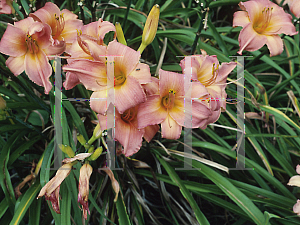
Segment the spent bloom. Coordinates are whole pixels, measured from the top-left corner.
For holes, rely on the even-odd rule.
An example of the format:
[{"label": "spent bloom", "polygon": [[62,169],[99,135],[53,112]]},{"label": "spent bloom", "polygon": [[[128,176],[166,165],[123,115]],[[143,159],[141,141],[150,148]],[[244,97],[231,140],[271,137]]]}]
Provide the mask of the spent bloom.
[{"label": "spent bloom", "polygon": [[51,34],[54,41],[53,45],[59,46],[63,48],[67,47],[67,52],[70,47],[72,43],[76,40],[77,36],[77,30],[75,29],[80,29],[83,25],[82,21],[77,19],[77,15],[73,13],[66,9],[61,10],[55,4],[51,2],[47,2],[44,7],[29,15],[31,17],[36,21],[48,24],[51,28]]},{"label": "spent bloom", "polygon": [[[204,85],[209,95],[207,100],[209,104],[212,114],[207,120],[207,124],[213,123],[219,119],[220,113],[226,109],[226,99],[227,95],[225,91],[226,86],[226,82],[228,74],[236,67],[236,62],[224,63],[220,65],[216,55],[211,56],[207,55],[207,53],[203,50],[201,50],[202,55],[197,55],[191,56],[192,80],[197,81]],[[183,73],[185,70],[185,58],[180,63]]]},{"label": "spent bloom", "polygon": [[13,74],[17,76],[25,70],[26,73],[31,80],[37,84],[45,88],[45,93],[48,94],[52,87],[52,83],[48,80],[52,73],[52,69],[46,56],[48,53],[60,54],[64,51],[59,47],[53,47],[52,44],[51,29],[49,25],[35,21],[30,17],[14,23],[14,26],[9,24],[0,42],[0,52],[10,56],[7,60],[6,64]]},{"label": "spent bloom", "polygon": [[92,173],[93,169],[90,164],[87,163],[83,165],[80,170],[79,182],[78,191],[79,189],[78,198],[78,202],[82,205],[83,215],[86,220],[87,218],[87,211],[90,215],[90,212],[88,206],[89,187],[89,180]]},{"label": "spent bloom", "polygon": [[296,30],[294,26],[291,21],[292,18],[290,14],[284,12],[283,8],[280,7],[276,4],[268,0],[253,0],[245,2],[240,2],[239,5],[243,11],[239,11],[234,14],[233,23],[233,27],[242,26],[243,28],[239,35],[239,42],[240,48],[238,52],[241,55],[243,50],[251,51],[255,51],[261,48],[266,44],[270,52],[270,56],[273,56],[281,54],[283,50],[283,42],[280,37],[279,34],[293,35],[297,34]]},{"label": "spent bloom", "polygon": [[44,195],[46,200],[50,200],[51,203],[53,208],[56,213],[60,214],[59,194],[60,186],[64,179],[69,175],[72,168],[73,163],[68,163],[66,164],[65,164],[57,171],[55,176],[42,188],[37,198],[43,197]]}]

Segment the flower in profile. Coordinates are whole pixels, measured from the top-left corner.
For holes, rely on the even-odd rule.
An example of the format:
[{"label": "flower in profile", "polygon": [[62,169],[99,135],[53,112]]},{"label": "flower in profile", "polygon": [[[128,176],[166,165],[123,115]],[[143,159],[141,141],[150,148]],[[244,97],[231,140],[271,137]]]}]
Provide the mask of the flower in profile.
[{"label": "flower in profile", "polygon": [[[139,62],[140,57],[140,53],[130,48],[115,41],[113,41],[108,44],[106,54],[108,56],[118,56],[114,58],[114,83],[115,105],[120,114],[124,113],[128,109],[133,107],[145,101],[146,100],[146,96],[141,85],[151,81],[150,69],[148,65]],[[62,68],[65,71],[75,73],[82,84],[88,89],[94,91],[91,96],[90,105],[93,110],[98,113],[103,114],[106,112],[108,103],[102,100],[107,98],[107,78],[108,80],[107,73],[108,73],[106,64],[100,61],[80,60],[75,60]]]},{"label": "flower in profile", "polygon": [[[142,138],[144,137],[147,142],[150,142],[159,129],[158,125],[151,125],[142,129],[138,129],[138,119],[137,121],[138,106],[136,106],[126,110],[122,115],[116,111],[115,114],[115,138],[123,147],[122,153],[127,157],[131,156],[137,152],[138,152],[142,144]],[[112,127],[108,125],[107,117],[100,114],[97,115],[101,129],[104,130]]]},{"label": "flower in profile", "polygon": [[54,40],[54,45],[59,46],[63,48],[67,47],[67,52],[70,47],[72,43],[76,40],[77,36],[77,30],[81,28],[83,25],[82,21],[77,19],[78,16],[66,9],[60,10],[55,4],[51,2],[47,2],[44,7],[29,15],[31,17],[36,21],[48,24],[51,28],[51,33]]},{"label": "flower in profile", "polygon": [[[173,139],[177,139],[180,137],[181,131],[185,121],[185,112],[189,111],[184,106],[185,91],[184,90],[184,76],[181,74],[160,70],[159,73],[159,93],[149,95],[146,102],[140,104],[137,116],[139,129],[156,124],[161,124],[162,134],[162,138]],[[192,114],[192,127],[198,127],[198,125],[203,123],[211,114],[210,110],[204,102],[200,101],[193,101],[192,106],[192,111],[188,113]],[[190,87],[190,91],[192,88],[191,97],[194,98],[199,98],[207,95],[208,93],[205,87],[199,82],[193,82]]]},{"label": "flower in profile", "polygon": [[46,56],[49,52],[61,55],[62,51],[60,48],[51,47],[51,28],[46,24],[35,21],[30,17],[20,21],[8,26],[0,42],[0,52],[7,55],[10,55],[6,62],[7,66],[16,77],[25,70],[26,73],[31,80],[38,85],[45,87],[45,93],[48,94],[52,87],[52,83],[48,80],[52,73],[52,69]]},{"label": "flower in profile", "polygon": [[[293,186],[297,186],[300,187],[300,175],[296,175],[292,177],[291,177],[287,185]],[[300,165],[297,165],[296,170],[297,173],[300,174]]]},{"label": "flower in profile", "polygon": [[86,163],[81,167],[80,171],[79,182],[78,191],[79,189],[78,198],[78,202],[82,205],[83,215],[86,220],[87,218],[87,211],[90,215],[90,213],[88,205],[89,187],[89,180],[92,173],[93,169],[90,164]]},{"label": "flower in profile", "polygon": [[[222,63],[220,67],[217,56],[213,55],[214,56],[210,56],[203,50],[201,50],[202,55],[197,55],[191,56],[192,80],[198,81],[205,86],[209,94],[207,101],[209,102],[209,106],[213,114],[206,120],[207,124],[216,122],[220,115],[220,113],[226,109],[226,99],[227,95],[225,91],[226,86],[226,82],[228,74],[237,66],[235,62],[226,63]],[[183,72],[185,72],[185,58],[180,63]]]},{"label": "flower in profile", "polygon": [[290,14],[285,13],[283,9],[276,4],[268,0],[253,0],[245,2],[240,2],[239,5],[243,11],[235,12],[233,20],[233,27],[242,26],[243,28],[239,35],[239,42],[240,48],[238,52],[241,55],[243,50],[251,51],[255,51],[261,48],[266,44],[270,52],[270,56],[275,56],[281,54],[283,50],[283,42],[280,37],[279,34],[293,35],[297,34],[296,30],[294,26],[291,21],[292,18]]},{"label": "flower in profile", "polygon": [[0,14],[11,14],[15,12],[15,11],[12,5],[12,0],[0,0]]},{"label": "flower in profile", "polygon": [[299,217],[300,215],[300,201],[298,198],[297,202],[293,207],[293,212],[297,214]]},{"label": "flower in profile", "polygon": [[65,164],[57,171],[55,176],[42,188],[37,198],[43,197],[44,195],[46,200],[50,200],[51,203],[53,208],[56,213],[60,214],[59,194],[60,186],[64,179],[69,175],[73,165],[73,163],[68,163],[66,164]]}]

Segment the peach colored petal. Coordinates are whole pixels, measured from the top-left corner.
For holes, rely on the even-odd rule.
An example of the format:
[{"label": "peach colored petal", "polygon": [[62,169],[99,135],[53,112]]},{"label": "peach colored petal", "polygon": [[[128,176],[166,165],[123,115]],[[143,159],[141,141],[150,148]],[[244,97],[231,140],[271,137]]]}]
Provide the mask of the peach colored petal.
[{"label": "peach colored petal", "polygon": [[[204,57],[205,56],[199,55],[193,55],[193,57],[191,59],[191,65],[192,69],[191,74],[192,80],[197,80],[197,68],[200,68],[202,61],[203,63]],[[182,69],[182,72],[185,73],[185,59],[184,59],[180,61],[180,65]]]},{"label": "peach colored petal", "polygon": [[123,153],[124,153],[126,157],[128,157],[138,152],[142,144],[142,138],[144,133],[144,129],[139,130],[131,124],[124,122],[122,119],[118,118],[120,119],[116,119],[116,123],[115,136],[116,140],[117,140],[121,143],[124,148]]},{"label": "peach colored petal", "polygon": [[[59,41],[54,45],[50,45],[44,49],[43,50],[47,56],[58,55],[59,55],[64,52],[66,48],[66,44],[65,41]],[[53,56],[52,58],[54,58]]]},{"label": "peach colored petal", "polygon": [[270,36],[266,36],[267,38],[267,43],[266,43],[268,47],[270,52],[270,56],[274,56],[279,55],[283,52],[283,42],[281,38],[277,35],[274,35]]},{"label": "peach colored petal", "polygon": [[24,60],[25,62],[25,55],[18,57],[9,57],[6,62],[7,67],[10,69],[13,74],[17,76],[18,75],[22,73],[25,69]]},{"label": "peach colored petal", "polygon": [[0,52],[4,54],[16,57],[24,55],[27,51],[27,45],[25,41],[26,33],[22,30],[21,29],[16,27],[9,24],[3,36],[2,37],[0,44]]},{"label": "peach colored petal", "polygon": [[136,67],[139,62],[140,57],[140,53],[116,41],[113,41],[108,44],[107,51],[107,55],[119,56],[114,58],[115,64],[115,68],[120,68],[125,75],[126,76],[128,76]]},{"label": "peach colored petal", "polygon": [[97,33],[98,37],[102,40],[104,39],[105,34],[109,32],[109,31],[113,31],[116,32],[115,26],[111,23],[107,21],[104,21],[100,18],[98,21],[97,27],[98,25]]},{"label": "peach colored petal", "polygon": [[140,129],[146,127],[150,125],[160,124],[167,116],[167,109],[163,108],[161,103],[161,99],[159,95],[152,95],[147,98],[147,101],[139,105],[138,114],[137,112],[138,125],[138,129]]},{"label": "peach colored petal", "polygon": [[31,13],[28,15],[34,19],[34,20],[49,24],[51,28],[54,28],[56,25],[56,21],[54,17],[55,15],[58,16],[60,15],[60,10],[55,4],[51,2],[47,2],[44,7],[40,8],[40,9],[33,13]]},{"label": "peach colored petal", "polygon": [[14,23],[14,26],[24,31],[24,33],[28,33],[27,32],[29,28],[34,22],[33,18],[29,17],[27,18]]},{"label": "peach colored petal", "polygon": [[261,35],[257,33],[253,30],[252,24],[247,24],[241,31],[239,37],[240,50],[237,52],[241,55],[243,50],[251,51],[255,51],[261,48],[267,41],[267,37],[263,35]]},{"label": "peach colored petal", "polygon": [[292,17],[291,15],[284,12],[283,8],[279,7],[276,4],[276,7],[273,7],[272,14],[269,24],[266,29],[265,28],[264,34],[269,35],[275,34],[279,34],[283,33],[287,35],[294,35],[298,33],[298,31],[297,33],[295,27],[292,22],[291,24]]},{"label": "peach colored petal", "polygon": [[297,186],[300,187],[300,176],[298,175],[294,175],[296,176],[291,177],[287,185],[293,186]]},{"label": "peach colored petal", "polygon": [[162,70],[161,68],[159,71],[159,82],[160,96],[163,97],[167,95],[171,89],[175,91],[177,93],[174,95],[179,96],[184,96],[184,76],[185,75],[172,72]]},{"label": "peach colored petal", "polygon": [[97,41],[98,36],[97,35],[98,21],[90,23],[86,25],[85,25],[81,28],[82,34],[86,34],[90,36],[95,38]]},{"label": "peach colored petal", "polygon": [[66,79],[64,83],[63,84],[64,88],[67,90],[71,89],[77,85],[81,83],[76,74],[77,73],[67,72],[66,75]]},{"label": "peach colored petal", "polygon": [[181,134],[182,126],[179,125],[171,116],[167,116],[167,118],[161,123],[162,137],[162,138],[171,139],[177,139],[179,138]]},{"label": "peach colored petal", "polygon": [[300,215],[300,201],[298,198],[297,202],[293,207],[293,212],[297,214],[299,217]]},{"label": "peach colored petal", "polygon": [[90,106],[92,110],[98,113],[103,114],[107,111],[107,100],[106,102],[107,96],[107,92],[106,90],[102,90],[100,91],[96,91],[92,93],[90,100]]},{"label": "peach colored petal", "polygon": [[225,84],[227,80],[227,78],[231,71],[236,67],[237,63],[235,62],[230,62],[228,63],[222,63],[219,69],[218,76],[215,83],[220,83]]},{"label": "peach colored petal", "polygon": [[299,163],[296,167],[296,171],[299,175],[300,173],[300,167]]},{"label": "peach colored petal", "polygon": [[288,5],[289,3],[289,7],[291,11],[295,16],[295,17],[299,18],[300,16],[300,5],[298,0],[289,0]]},{"label": "peach colored petal", "polygon": [[83,35],[85,34],[78,36],[77,40],[79,44],[79,45],[86,53],[90,55],[97,61],[101,61],[105,63],[105,59],[104,55],[106,54],[106,46],[98,45],[94,40],[90,39],[88,35]]},{"label": "peach colored petal", "polygon": [[52,68],[48,61],[46,56],[44,52],[43,51],[39,51],[36,53],[27,53],[25,57],[25,71],[29,78],[34,82],[39,85],[44,87],[45,89],[45,93],[48,94],[52,88],[52,83],[48,80],[52,73]]},{"label": "peach colored petal", "polygon": [[150,142],[155,135],[158,131],[159,130],[159,126],[157,125],[150,125],[144,128],[145,131],[144,136],[144,137],[147,142]]},{"label": "peach colored petal", "polygon": [[107,84],[106,67],[104,63],[87,60],[75,60],[70,63],[70,64],[63,66],[63,70],[69,72],[71,72],[77,75],[78,79],[82,82],[85,87],[90,90],[97,91],[107,88]]},{"label": "peach colored petal", "polygon": [[71,55],[71,56],[72,57],[67,59],[68,63],[72,63],[70,62],[81,59],[85,59],[94,60],[92,56],[91,56],[85,52],[83,50],[80,46],[76,40],[70,47],[70,48],[65,50],[67,53]]},{"label": "peach colored petal", "polygon": [[[185,116],[185,112],[188,113],[188,110],[184,108],[184,97],[176,98],[175,99],[173,108],[169,110],[169,114],[179,125],[184,126]],[[191,113],[188,114],[191,115]]]},{"label": "peach colored petal", "polygon": [[233,27],[241,26],[243,27],[247,25],[247,24],[251,22],[249,19],[248,14],[247,12],[243,11],[238,11],[234,13],[233,20]]},{"label": "peach colored petal", "polygon": [[128,76],[125,82],[121,85],[115,87],[115,105],[117,109],[120,113],[121,114],[128,109],[146,101],[146,96],[143,90],[143,89],[139,83],[134,77]]},{"label": "peach colored petal", "polygon": [[140,84],[145,84],[151,82],[151,76],[150,69],[148,65],[143,63],[138,63],[136,67],[129,75],[135,78],[139,81]]},{"label": "peach colored petal", "polygon": [[216,111],[212,111],[212,115],[208,117],[207,122],[206,120],[206,124],[205,127],[203,124],[202,127],[206,128],[206,125],[210,124],[211,123],[215,123],[219,118],[221,113],[221,109],[220,109]]},{"label": "peach colored petal", "polygon": [[[6,3],[8,2],[12,2],[12,0],[1,0],[0,3],[0,14],[11,14],[12,12],[12,7]],[[8,3],[11,4],[13,3]]]},{"label": "peach colored petal", "polygon": [[144,88],[144,89],[147,96],[155,94],[159,94],[159,79],[154,77],[151,77],[151,82],[148,83],[141,86]]},{"label": "peach colored petal", "polygon": [[[243,6],[246,12],[247,10],[250,21],[255,22],[260,19],[261,19],[262,15],[262,10],[265,8],[269,7],[270,0],[252,0],[252,1],[242,2],[239,3],[239,5],[242,9]],[[276,6],[278,7],[277,4]]]},{"label": "peach colored petal", "polygon": [[[49,25],[47,24],[43,24],[39,22],[35,22],[31,24],[31,25],[28,29],[28,34],[31,35],[33,40],[36,40],[40,49],[44,49],[50,46],[51,44],[51,29]],[[62,51],[58,52],[56,53],[62,53]]]}]

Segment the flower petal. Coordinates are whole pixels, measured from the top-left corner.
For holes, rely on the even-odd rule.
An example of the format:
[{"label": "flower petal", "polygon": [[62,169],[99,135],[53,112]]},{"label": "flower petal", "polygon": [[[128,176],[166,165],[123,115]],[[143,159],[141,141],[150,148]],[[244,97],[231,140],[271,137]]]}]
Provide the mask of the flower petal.
[{"label": "flower petal", "polygon": [[[34,22],[28,29],[28,34],[31,35],[33,40],[35,39],[37,41],[39,49],[43,49],[48,48],[51,44],[51,29],[49,25],[47,24],[43,24],[39,22]],[[60,51],[55,54],[59,54],[63,52],[64,51]]]},{"label": "flower petal", "polygon": [[179,138],[181,134],[182,126],[179,125],[172,117],[168,115],[166,119],[161,123],[162,137],[162,138],[173,139],[175,140]]},{"label": "flower petal", "polygon": [[149,143],[158,131],[159,130],[159,126],[157,125],[150,125],[144,128],[145,131],[144,136],[145,140]]},{"label": "flower petal", "polygon": [[138,125],[138,129],[140,129],[146,127],[150,125],[160,124],[167,116],[167,112],[164,107],[161,106],[161,99],[159,95],[152,95],[147,98],[147,101],[139,105],[138,114],[137,112]]},{"label": "flower petal", "polygon": [[240,50],[237,52],[241,55],[243,50],[251,51],[255,51],[261,48],[267,41],[267,37],[263,35],[258,34],[253,28],[251,23],[247,25],[241,30],[238,40],[239,38]]},{"label": "flower petal", "polygon": [[141,86],[144,88],[144,89],[147,96],[157,94],[159,94],[159,79],[155,77],[151,77],[151,82],[148,83]]},{"label": "flower petal", "polygon": [[58,16],[60,15],[60,10],[55,4],[51,2],[47,2],[44,7],[40,8],[40,9],[33,13],[31,13],[28,15],[34,19],[34,20],[42,22],[50,25],[51,28],[53,28],[56,26],[56,22],[55,15]]},{"label": "flower petal", "polygon": [[163,97],[167,95],[171,89],[175,91],[177,93],[174,95],[179,96],[184,96],[184,75],[173,72],[165,71],[161,69],[159,71],[159,84],[160,96]]},{"label": "flower petal", "polygon": [[136,79],[130,76],[128,76],[125,82],[121,85],[115,87],[115,105],[118,110],[121,114],[128,109],[133,107],[141,103],[146,101],[146,96],[143,90],[143,89],[139,83]]},{"label": "flower petal", "polygon": [[113,41],[108,44],[107,51],[107,55],[109,55],[118,56],[114,58],[115,64],[115,68],[118,68],[127,76],[134,70],[139,62],[140,57],[140,53],[116,41]]},{"label": "flower petal", "polygon": [[129,75],[135,78],[139,81],[140,84],[145,84],[151,82],[151,76],[150,69],[148,65],[143,63],[138,63],[136,67]]},{"label": "flower petal", "polygon": [[293,186],[297,186],[300,187],[300,175],[296,175],[296,176],[291,177],[287,185]]},{"label": "flower petal", "polygon": [[97,26],[98,26],[97,30],[97,34],[101,41],[102,40],[103,40],[106,33],[110,32],[108,31],[112,31],[116,32],[115,26],[111,23],[107,21],[104,21],[100,18],[98,21]]},{"label": "flower petal", "polygon": [[46,56],[44,52],[43,51],[39,51],[36,53],[27,53],[25,57],[25,71],[29,78],[34,82],[39,85],[44,87],[45,89],[45,93],[48,94],[52,88],[52,83],[48,80],[52,73],[52,68],[48,61]]},{"label": "flower petal", "polygon": [[17,76],[22,73],[25,69],[24,60],[25,62],[25,55],[18,57],[9,57],[6,62],[7,67],[8,67],[15,76]]},{"label": "flower petal", "polygon": [[9,24],[3,36],[2,37],[0,44],[0,52],[4,54],[16,57],[24,55],[27,51],[27,45],[25,41],[26,33],[22,30],[16,27]]},{"label": "flower petal", "polygon": [[298,198],[297,202],[293,207],[293,211],[295,214],[296,212],[299,217],[300,215],[300,201]]},{"label": "flower petal", "polygon": [[274,56],[279,55],[283,52],[283,42],[281,38],[277,35],[273,35],[271,36],[265,36],[267,37],[267,41],[266,43],[270,52],[270,56]]},{"label": "flower petal", "polygon": [[139,130],[131,124],[125,122],[120,118],[116,119],[116,123],[115,138],[121,143],[124,148],[123,153],[124,153],[126,157],[128,157],[138,152],[142,144],[142,138],[144,133],[144,129]]},{"label": "flower petal", "polygon": [[76,74],[78,78],[83,84],[87,89],[95,91],[102,90],[107,88],[107,84],[106,67],[104,63],[87,60],[75,60],[70,63],[70,64],[63,66],[63,70],[66,71],[71,72]]},{"label": "flower petal", "polygon": [[300,173],[300,167],[299,163],[296,167],[296,171],[299,175]]},{"label": "flower petal", "polygon": [[241,26],[243,27],[247,25],[249,22],[250,24],[250,20],[248,16],[248,13],[244,11],[238,11],[234,13],[233,18],[233,27]]},{"label": "flower petal", "polygon": [[102,91],[97,91],[92,94],[90,100],[90,106],[92,110],[98,113],[103,114],[107,111],[107,91],[105,90],[100,90]]}]

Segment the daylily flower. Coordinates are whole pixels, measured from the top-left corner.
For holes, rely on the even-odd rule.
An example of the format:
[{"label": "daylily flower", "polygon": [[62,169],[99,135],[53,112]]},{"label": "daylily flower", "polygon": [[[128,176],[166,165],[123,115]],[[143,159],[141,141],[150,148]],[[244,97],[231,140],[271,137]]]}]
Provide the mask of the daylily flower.
[{"label": "daylily flower", "polygon": [[86,220],[87,218],[87,211],[90,215],[90,213],[88,205],[89,187],[89,180],[92,173],[93,169],[90,164],[87,163],[83,165],[80,170],[79,182],[78,191],[79,189],[78,198],[78,202],[82,205],[83,215]]},{"label": "daylily flower", "polygon": [[59,192],[60,186],[64,179],[69,175],[73,165],[72,163],[68,163],[66,164],[65,164],[57,171],[55,176],[42,188],[37,198],[43,197],[44,195],[46,200],[50,200],[53,208],[56,213],[60,214],[59,199]]},{"label": "daylily flower", "polygon": [[[184,127],[185,113],[189,111],[184,109],[184,98],[185,94],[184,89],[184,76],[181,74],[160,70],[159,73],[159,93],[153,94],[147,97],[147,102],[140,104],[137,116],[138,122],[138,128],[140,129],[150,125],[161,124],[163,138],[174,139],[178,139],[180,136],[183,125]],[[211,114],[210,109],[201,101],[193,101],[192,106],[192,112],[188,112],[192,115],[192,126],[193,128],[206,123],[204,122]],[[199,98],[208,94],[208,93],[204,85],[199,82],[193,82],[190,87],[190,91],[192,88],[192,98]]]},{"label": "daylily flower", "polygon": [[[216,122],[220,115],[221,111],[225,111],[226,107],[226,99],[227,95],[225,91],[226,86],[226,82],[228,74],[236,67],[236,62],[224,63],[219,67],[219,62],[216,55],[211,56],[207,55],[207,53],[203,50],[201,50],[202,55],[196,55],[192,56],[191,60],[192,74],[192,80],[198,81],[205,86],[209,94],[208,99],[203,99],[203,101],[208,101],[212,114],[207,120],[207,124]],[[185,58],[180,63],[183,73],[185,70]]]},{"label": "daylily flower", "polygon": [[[115,105],[120,114],[124,113],[128,109],[133,107],[145,101],[146,100],[146,96],[141,85],[151,81],[151,76],[149,66],[139,62],[140,57],[140,53],[130,48],[115,41],[113,41],[108,44],[106,55],[116,56],[114,59],[114,81]],[[102,100],[107,98],[107,66],[101,61],[80,60],[76,60],[63,67],[63,70],[69,72],[74,72],[82,84],[88,89],[94,91],[91,97],[90,105],[93,110],[98,113],[103,114],[106,112],[108,103]]]},{"label": "daylily flower", "polygon": [[[292,177],[291,177],[287,185],[293,186],[297,186],[300,187],[300,175],[296,175]],[[296,170],[297,173],[300,174],[300,165],[297,165]]]},{"label": "daylily flower", "polygon": [[[68,52],[71,56],[71,58],[67,60],[69,64],[70,63],[75,60],[82,59],[88,59],[94,61],[100,61],[105,63],[105,57],[98,57],[105,55],[107,50],[107,46],[103,42],[104,37],[108,32],[112,31],[116,32],[115,26],[111,23],[107,21],[103,21],[100,17],[99,21],[93,22],[83,26],[78,32],[77,41],[73,42]],[[68,71],[66,75],[66,80],[63,84],[66,90],[71,89],[75,86],[80,83],[80,81],[77,76],[75,72]]]},{"label": "daylily flower", "polygon": [[[126,110],[122,115],[116,111],[115,114],[115,139],[121,143],[123,147],[122,153],[127,157],[128,157],[138,152],[142,144],[142,138],[144,137],[147,142],[150,142],[159,129],[158,125],[151,125],[142,129],[138,129],[138,119],[137,121],[138,106],[136,106]],[[113,128],[107,125],[107,116],[99,114],[97,115],[101,129],[104,130],[111,128]]]},{"label": "daylily flower", "polygon": [[299,217],[300,215],[300,201],[298,198],[297,202],[293,207],[293,212],[297,214]]},{"label": "daylily flower", "polygon": [[[299,18],[300,16],[300,5],[298,0],[285,0],[283,3],[283,5],[288,4],[289,7],[291,12],[295,15],[295,17]],[[276,1],[279,5],[281,2],[281,0],[276,0]]]},{"label": "daylily flower", "polygon": [[245,2],[240,2],[239,5],[243,11],[239,11],[234,14],[233,25],[234,27],[238,26],[242,26],[243,28],[240,33],[239,38],[240,50],[237,52],[241,55],[243,50],[251,51],[255,51],[261,48],[266,44],[270,52],[270,56],[273,56],[281,54],[283,50],[283,42],[278,34],[283,33],[287,35],[293,35],[297,34],[296,30],[294,26],[291,21],[292,18],[290,14],[285,13],[283,9],[276,4],[268,0],[252,0]]},{"label": "daylily flower", "polygon": [[14,8],[12,6],[12,0],[0,0],[0,14],[11,14],[15,12]]},{"label": "daylily flower", "polygon": [[48,94],[52,87],[52,85],[49,80],[52,73],[52,69],[46,56],[49,52],[57,54],[61,54],[62,52],[60,48],[51,47],[51,29],[49,25],[34,21],[31,17],[29,17],[20,21],[8,26],[0,42],[0,53],[12,56],[7,59],[6,64],[13,74],[17,76],[25,70],[26,73],[32,81],[41,86],[45,87],[45,93]]},{"label": "daylily flower", "polygon": [[77,29],[80,29],[83,25],[82,21],[77,19],[78,16],[66,9],[60,10],[55,4],[51,2],[46,2],[45,6],[33,13],[28,15],[37,21],[48,24],[51,28],[52,36],[54,40],[54,45],[59,46],[63,49],[67,48],[66,51],[68,51],[72,43],[76,40],[77,36]]}]

